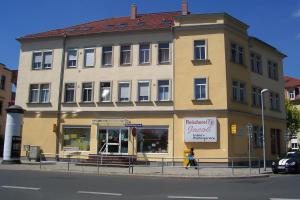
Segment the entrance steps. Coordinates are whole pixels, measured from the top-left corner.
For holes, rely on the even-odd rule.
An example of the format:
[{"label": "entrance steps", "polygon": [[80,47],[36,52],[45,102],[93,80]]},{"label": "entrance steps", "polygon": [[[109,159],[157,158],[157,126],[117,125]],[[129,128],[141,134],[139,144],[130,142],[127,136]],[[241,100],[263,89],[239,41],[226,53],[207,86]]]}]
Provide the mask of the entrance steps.
[{"label": "entrance steps", "polygon": [[79,164],[78,162],[77,165],[92,166],[107,166],[114,167],[112,166],[119,167],[127,167],[131,165],[136,164],[137,160],[137,157],[135,156],[121,155],[107,155],[105,154],[101,155],[93,154],[89,154],[88,159],[86,159],[82,160]]}]

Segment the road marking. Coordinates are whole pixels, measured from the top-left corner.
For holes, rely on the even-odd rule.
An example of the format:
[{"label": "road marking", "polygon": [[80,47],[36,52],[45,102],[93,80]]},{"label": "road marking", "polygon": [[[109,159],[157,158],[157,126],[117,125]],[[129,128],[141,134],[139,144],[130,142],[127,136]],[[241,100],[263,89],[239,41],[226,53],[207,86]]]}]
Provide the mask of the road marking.
[{"label": "road marking", "polygon": [[39,188],[29,187],[15,186],[10,186],[4,185],[0,187],[10,189],[15,189],[30,190],[35,190],[36,191],[41,189]]},{"label": "road marking", "polygon": [[120,193],[113,193],[99,192],[85,191],[77,191],[78,194],[87,194],[102,195],[117,196],[122,196],[122,194]]},{"label": "road marking", "polygon": [[270,198],[270,200],[300,200],[300,199],[296,199],[286,198]]},{"label": "road marking", "polygon": [[197,197],[193,196],[195,197],[191,196],[169,196],[166,198],[171,199],[202,199],[207,200],[218,199],[218,197]]}]

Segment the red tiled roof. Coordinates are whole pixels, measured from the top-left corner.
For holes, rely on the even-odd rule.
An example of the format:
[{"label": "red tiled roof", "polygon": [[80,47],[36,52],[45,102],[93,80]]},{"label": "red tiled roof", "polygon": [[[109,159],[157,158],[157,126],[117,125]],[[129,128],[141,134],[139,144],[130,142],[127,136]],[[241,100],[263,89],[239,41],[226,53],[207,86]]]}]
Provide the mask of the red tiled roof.
[{"label": "red tiled roof", "polygon": [[300,86],[300,79],[292,78],[294,77],[285,76],[284,78],[285,84],[285,88],[290,88]]},{"label": "red tiled roof", "polygon": [[95,21],[78,25],[68,27],[60,29],[52,30],[35,34],[28,35],[18,38],[18,40],[27,39],[32,39],[50,37],[57,37],[62,36],[66,34],[69,36],[88,35],[86,34],[105,33],[115,32],[134,31],[144,30],[159,29],[167,29],[173,26],[174,21],[174,17],[180,15],[179,11],[174,12],[168,12],[158,13],[142,14],[138,15],[136,19],[130,19],[130,17],[123,17],[113,18]]}]

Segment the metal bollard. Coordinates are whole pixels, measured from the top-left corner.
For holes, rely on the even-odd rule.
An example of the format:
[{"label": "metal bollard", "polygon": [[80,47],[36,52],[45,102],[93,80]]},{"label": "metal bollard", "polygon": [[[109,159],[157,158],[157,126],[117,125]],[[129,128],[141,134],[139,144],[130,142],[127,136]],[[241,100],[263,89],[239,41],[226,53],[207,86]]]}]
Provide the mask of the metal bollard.
[{"label": "metal bollard", "polygon": [[133,156],[131,156],[132,164],[131,168],[132,167],[131,171],[132,169],[131,173],[133,174],[134,172],[134,168],[133,170],[134,166],[134,161]]},{"label": "metal bollard", "polygon": [[200,176],[199,165],[200,159],[198,157],[197,162],[197,164],[198,176]]},{"label": "metal bollard", "polygon": [[261,166],[260,162],[261,162],[259,158],[258,164],[259,166],[258,165],[259,169],[259,175],[261,173],[260,170],[260,164]]},{"label": "metal bollard", "polygon": [[70,171],[70,158],[71,158],[69,154],[68,159],[68,164],[67,162],[68,166],[68,171]]},{"label": "metal bollard", "polygon": [[42,170],[42,165],[41,154],[41,152],[39,156],[40,166],[40,170]]},{"label": "metal bollard", "polygon": [[162,158],[161,165],[161,173],[164,174],[164,158]]},{"label": "metal bollard", "polygon": [[129,157],[128,160],[128,165],[129,175],[131,172],[131,161],[130,163],[131,157]]},{"label": "metal bollard", "polygon": [[234,163],[232,158],[231,163],[232,171],[232,175],[234,175]]},{"label": "metal bollard", "polygon": [[97,154],[97,173],[99,176],[99,156]]}]

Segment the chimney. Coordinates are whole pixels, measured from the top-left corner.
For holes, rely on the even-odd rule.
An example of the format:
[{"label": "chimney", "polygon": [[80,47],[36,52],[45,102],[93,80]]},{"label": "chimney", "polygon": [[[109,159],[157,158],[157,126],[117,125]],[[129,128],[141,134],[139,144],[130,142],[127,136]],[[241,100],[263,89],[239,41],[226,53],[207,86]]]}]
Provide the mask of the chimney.
[{"label": "chimney", "polygon": [[137,5],[136,4],[132,4],[131,7],[131,12],[130,19],[136,19],[137,17]]},{"label": "chimney", "polygon": [[188,5],[187,0],[183,0],[182,3],[181,7],[182,9],[182,13],[180,13],[184,16],[186,16],[188,13]]}]

